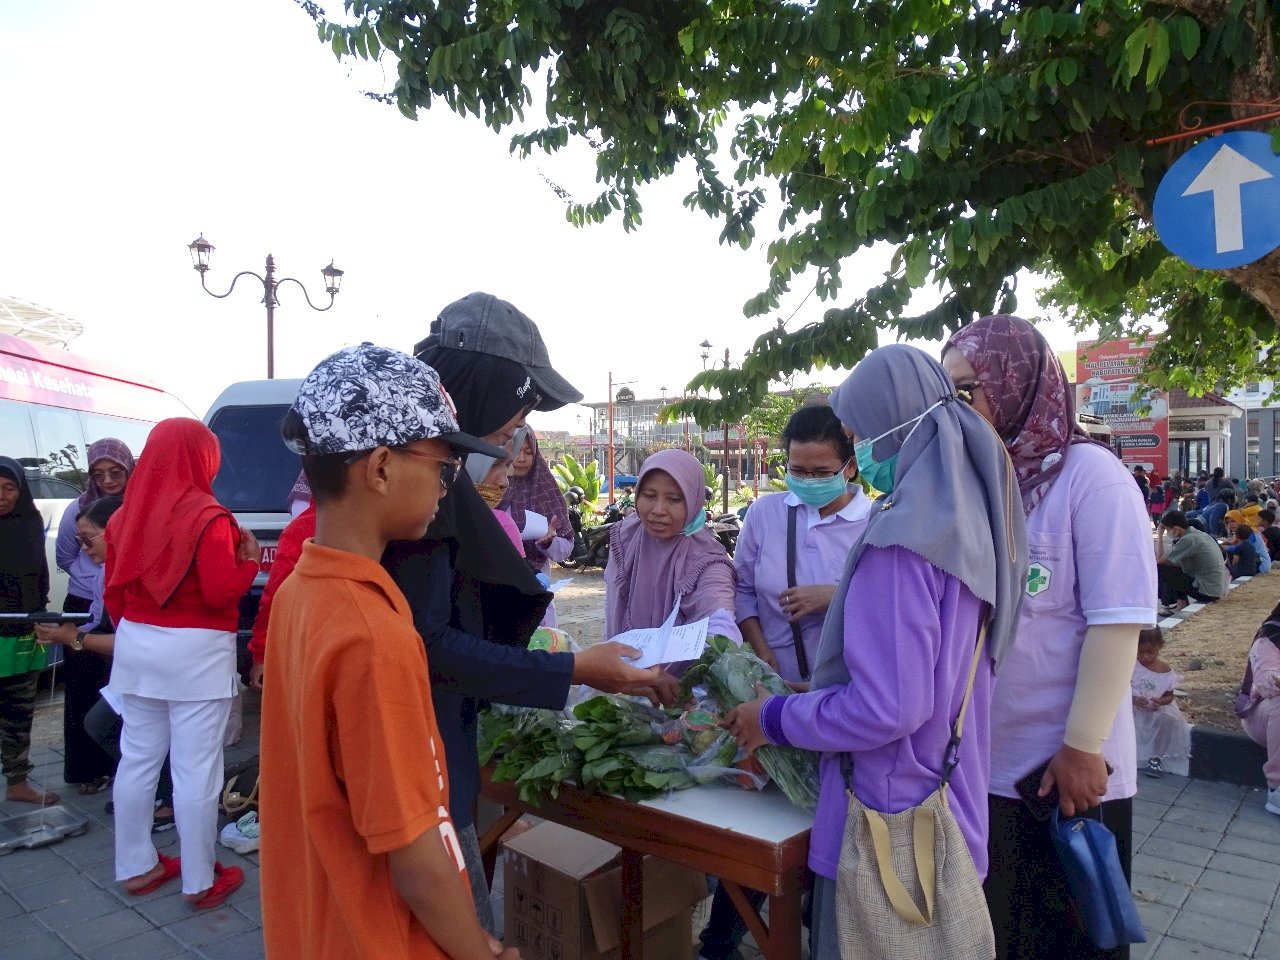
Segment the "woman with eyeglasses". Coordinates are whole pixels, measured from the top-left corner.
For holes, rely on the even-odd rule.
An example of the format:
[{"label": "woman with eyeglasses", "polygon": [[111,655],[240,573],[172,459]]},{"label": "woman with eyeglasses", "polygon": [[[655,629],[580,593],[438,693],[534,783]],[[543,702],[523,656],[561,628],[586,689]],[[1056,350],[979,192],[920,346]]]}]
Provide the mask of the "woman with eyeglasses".
[{"label": "woman with eyeglasses", "polygon": [[[746,514],[733,559],[737,575],[736,614],[744,640],[787,681],[806,682],[816,658],[821,628],[849,553],[867,526],[873,503],[856,480],[858,473],[852,444],[835,412],[826,404],[800,408],[789,419],[780,437],[786,459],[786,492],[759,497]],[[717,887],[708,924],[701,934],[700,960],[727,960],[734,955],[747,929],[723,887]],[[758,910],[765,894],[747,890],[748,898]]]},{"label": "woman with eyeglasses", "polygon": [[1147,506],[1126,467],[1106,445],[1093,441],[1076,423],[1073,390],[1054,351],[1030,322],[1014,316],[987,316],[961,329],[947,342],[941,359],[958,392],[994,427],[1012,459],[1025,516],[1030,567],[1012,649],[999,673],[991,706],[991,774],[988,794],[990,872],[985,885],[1000,959],[1128,957],[1128,947],[1100,952],[1088,938],[1071,901],[1065,875],[1035,797],[1058,803],[1064,816],[1099,816],[1114,833],[1126,875],[1132,847],[1132,798],[1136,792],[1136,748],[1129,685],[1140,629],[1155,624],[1156,574]]},{"label": "woman with eyeglasses", "polygon": [[[68,575],[68,588],[63,611],[80,613],[89,611],[94,596],[101,588],[102,567],[92,561],[82,546],[78,527],[80,518],[90,505],[105,497],[122,497],[135,466],[135,458],[126,444],[119,439],[108,437],[90,443],[86,456],[89,466],[88,480],[79,500],[65,509],[59,524],[55,555],[56,563]],[[85,731],[84,720],[98,700],[100,691],[107,683],[110,668],[109,660],[91,650],[64,645],[64,704],[63,721],[64,753],[64,780],[83,795],[98,793],[108,785],[116,763]]]},{"label": "woman with eyeglasses", "polygon": [[[123,506],[108,523],[105,604],[116,628],[110,690],[122,706],[121,758],[114,783],[115,875],[129,895],[146,895],[180,875],[185,899],[195,910],[218,907],[243,881],[243,871],[216,863],[217,801],[223,779],[223,737],[237,683],[235,640],[240,600],[257,574],[261,551],[252,533],[239,527],[230,511],[215,500],[211,485],[221,460],[218,438],[197,419],[175,418],[157,424],[128,488]],[[181,860],[157,853],[151,838],[156,784],[167,751],[170,760]]]}]

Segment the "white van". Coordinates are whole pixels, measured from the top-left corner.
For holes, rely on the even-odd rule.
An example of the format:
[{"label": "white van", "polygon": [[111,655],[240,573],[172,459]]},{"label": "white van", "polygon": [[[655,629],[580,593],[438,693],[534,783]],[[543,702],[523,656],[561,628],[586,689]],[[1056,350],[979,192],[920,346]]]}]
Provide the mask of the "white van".
[{"label": "white van", "polygon": [[181,401],[144,377],[68,352],[38,346],[18,337],[0,334],[0,453],[21,463],[45,523],[47,556],[50,575],[50,609],[61,610],[67,591],[67,575],[56,565],[56,539],[63,513],[81,494],[88,476],[87,444],[110,436],[122,440],[136,457],[141,454],[154,423],[170,417],[195,415]]}]

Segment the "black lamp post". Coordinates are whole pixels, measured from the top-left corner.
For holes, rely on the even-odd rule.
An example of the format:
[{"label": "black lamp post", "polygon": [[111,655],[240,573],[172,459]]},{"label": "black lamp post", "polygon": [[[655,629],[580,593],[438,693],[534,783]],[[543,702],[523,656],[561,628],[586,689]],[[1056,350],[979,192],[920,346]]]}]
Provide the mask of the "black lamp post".
[{"label": "black lamp post", "polygon": [[234,276],[226,293],[218,294],[208,288],[205,281],[214,247],[202,235],[188,245],[194,268],[200,273],[202,288],[213,297],[221,299],[228,297],[234,290],[237,281],[245,275],[254,276],[263,285],[264,295],[262,302],[266,306],[267,324],[267,379],[274,378],[274,310],[278,302],[278,289],[284,283],[293,282],[301,289],[308,305],[317,312],[325,312],[331,308],[339,291],[344,272],[332,262],[321,270],[325,283],[325,292],[330,295],[330,303],[320,308],[310,301],[309,295],[302,282],[292,277],[276,278],[274,260],[271,254],[266,255],[264,275],[251,271],[241,271]]}]

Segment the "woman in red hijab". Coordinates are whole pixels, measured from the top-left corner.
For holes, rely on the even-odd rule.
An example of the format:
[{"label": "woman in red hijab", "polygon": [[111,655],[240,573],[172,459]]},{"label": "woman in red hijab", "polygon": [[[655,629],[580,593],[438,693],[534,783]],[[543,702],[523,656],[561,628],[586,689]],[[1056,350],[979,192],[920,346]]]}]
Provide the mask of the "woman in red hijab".
[{"label": "woman in red hijab", "polygon": [[[124,504],[107,525],[105,605],[117,628],[110,690],[122,704],[121,758],[114,785],[116,877],[130,894],[143,896],[180,875],[186,900],[199,910],[219,906],[243,881],[243,871],[216,863],[217,799],[223,776],[223,736],[236,684],[236,634],[239,598],[248,590],[259,568],[260,549],[251,533],[238,527],[233,515],[214,498],[211,485],[221,460],[217,437],[199,421],[177,417],[157,424],[126,490]],[[166,753],[170,758],[181,859],[158,854],[150,838],[156,781]]]}]

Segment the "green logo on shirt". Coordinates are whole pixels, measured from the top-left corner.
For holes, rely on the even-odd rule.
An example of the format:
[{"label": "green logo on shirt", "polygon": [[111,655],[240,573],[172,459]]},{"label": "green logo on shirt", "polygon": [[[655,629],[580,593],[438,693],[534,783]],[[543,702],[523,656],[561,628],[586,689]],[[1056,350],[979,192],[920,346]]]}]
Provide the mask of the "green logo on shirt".
[{"label": "green logo on shirt", "polygon": [[1052,571],[1040,563],[1033,563],[1029,569],[1027,578],[1026,591],[1027,596],[1034,596],[1048,588],[1052,577]]}]

